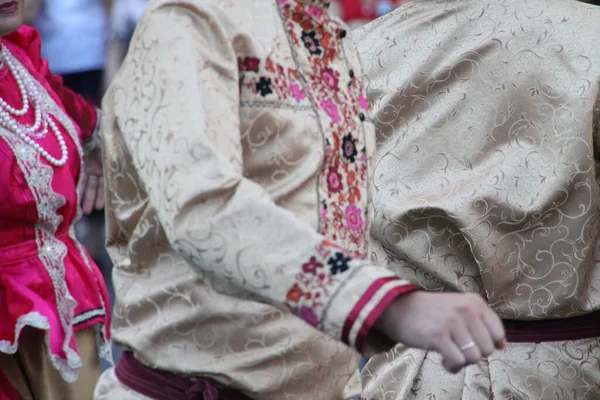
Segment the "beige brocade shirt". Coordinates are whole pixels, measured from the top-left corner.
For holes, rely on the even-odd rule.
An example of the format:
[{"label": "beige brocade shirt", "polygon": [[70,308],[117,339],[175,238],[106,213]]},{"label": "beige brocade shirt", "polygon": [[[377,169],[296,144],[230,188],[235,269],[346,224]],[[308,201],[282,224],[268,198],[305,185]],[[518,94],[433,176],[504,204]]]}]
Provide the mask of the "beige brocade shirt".
[{"label": "beige brocade shirt", "polygon": [[[373,103],[373,115],[378,135],[378,150],[374,180],[373,257],[381,264],[431,291],[464,291],[481,293],[502,318],[522,320],[565,318],[600,310],[600,200],[596,162],[600,116],[600,8],[570,0],[414,0],[408,2],[390,14],[354,33],[366,76],[367,92]],[[455,376],[443,372],[436,355],[400,348],[372,360],[365,373],[366,396],[381,399],[541,399],[600,399],[600,330],[598,326],[598,339],[547,343],[512,344],[505,350]]]},{"label": "beige brocade shirt", "polygon": [[344,399],[360,394],[356,352],[377,316],[395,296],[412,288],[394,274],[363,260],[367,254],[369,186],[375,140],[362,84],[362,72],[354,46],[340,20],[329,18],[324,1],[296,0],[152,0],[135,33],[128,56],[104,100],[105,167],[108,190],[107,214],[109,250],[116,264],[114,275],[116,299],[112,336],[149,366],[188,375],[207,376],[259,399]]}]

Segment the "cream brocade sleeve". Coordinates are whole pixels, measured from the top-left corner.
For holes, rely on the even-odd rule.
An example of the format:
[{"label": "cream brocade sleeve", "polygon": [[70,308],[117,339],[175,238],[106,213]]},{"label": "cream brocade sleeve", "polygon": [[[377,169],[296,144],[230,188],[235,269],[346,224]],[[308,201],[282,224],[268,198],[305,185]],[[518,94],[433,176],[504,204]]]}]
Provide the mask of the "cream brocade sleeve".
[{"label": "cream brocade sleeve", "polygon": [[[117,123],[143,185],[171,244],[195,269],[210,273],[241,291],[240,296],[246,296],[287,309],[332,337],[358,348],[378,316],[394,298],[415,288],[385,269],[377,267],[364,260],[352,259],[343,250],[330,243],[312,227],[289,211],[276,205],[262,186],[244,177],[239,115],[238,67],[234,50],[225,33],[213,17],[200,10],[165,5],[146,17],[145,27],[159,26],[168,20],[186,27],[178,29],[160,29],[160,34],[152,35],[152,42],[144,43],[144,63],[137,68],[154,68],[153,80],[143,81],[143,74],[115,90],[115,111]],[[122,102],[118,99],[129,91],[141,91],[147,94],[134,101]]]}]

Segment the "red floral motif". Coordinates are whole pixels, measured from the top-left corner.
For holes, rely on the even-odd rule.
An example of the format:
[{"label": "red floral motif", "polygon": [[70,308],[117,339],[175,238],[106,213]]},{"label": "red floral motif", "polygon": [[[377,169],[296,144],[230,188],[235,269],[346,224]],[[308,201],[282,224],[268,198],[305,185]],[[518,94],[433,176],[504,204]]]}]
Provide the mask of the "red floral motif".
[{"label": "red floral motif", "polygon": [[288,300],[293,302],[297,302],[302,298],[304,294],[298,285],[299,284],[295,284],[288,292],[287,297]]},{"label": "red floral motif", "polygon": [[324,12],[322,8],[315,6],[311,6],[310,8],[309,6],[308,12],[310,16],[316,19],[321,19],[323,16]]},{"label": "red floral motif", "polygon": [[361,231],[363,224],[363,220],[361,216],[361,210],[353,204],[350,204],[346,209],[345,215],[347,224],[348,227],[353,230],[359,232]]},{"label": "red floral motif", "polygon": [[323,264],[318,261],[316,257],[314,257],[314,256],[310,258],[309,262],[305,263],[302,267],[303,272],[308,273],[315,275],[316,275],[319,268],[323,268]]},{"label": "red floral motif", "polygon": [[245,57],[241,63],[243,66],[243,70],[246,71],[257,73],[259,72],[260,63],[260,59],[255,57]]},{"label": "red floral motif", "polygon": [[280,5],[290,40],[294,46],[297,59],[309,60],[309,63],[302,63],[298,72],[302,74],[306,82],[305,92],[317,106],[326,145],[324,161],[319,182],[320,216],[321,233],[329,240],[350,251],[353,256],[366,257],[366,239],[368,232],[367,214],[368,204],[367,159],[365,155],[365,140],[363,126],[368,103],[361,82],[351,68],[344,70],[347,64],[342,42],[344,35],[339,24],[328,17],[327,12],[319,19],[311,8],[316,6],[296,1],[286,1]]},{"label": "red floral motif", "polygon": [[366,96],[361,92],[359,96],[359,103],[361,106],[365,111],[368,111],[368,102]]},{"label": "red floral motif", "polygon": [[321,102],[321,107],[333,122],[339,122],[341,119],[339,113],[338,108],[335,104],[331,99],[326,99]]},{"label": "red floral motif", "polygon": [[285,101],[291,99],[296,103],[299,103],[306,99],[306,94],[297,71],[292,68],[286,68],[280,64],[274,62],[271,58],[267,58],[264,63],[259,59],[255,57],[238,58],[238,68],[240,72],[240,91],[246,90],[261,96],[267,101]]},{"label": "red floral motif", "polygon": [[327,299],[331,296],[333,288],[343,280],[342,276],[350,269],[349,263],[351,259],[348,255],[332,244],[324,241],[315,250],[314,255],[310,256],[309,260],[303,264],[301,269],[296,276],[296,282],[288,292],[286,298],[287,298],[286,305],[290,310],[302,318],[308,323],[313,326],[317,326],[320,320],[326,304],[322,299]]},{"label": "red floral motif", "polygon": [[328,189],[330,192],[337,193],[341,191],[343,187],[342,182],[342,175],[333,168],[329,168],[329,173],[327,177]]},{"label": "red floral motif", "polygon": [[316,313],[311,309],[307,307],[303,307],[300,314],[301,318],[311,325],[316,327],[319,323],[319,319]]},{"label": "red floral motif", "polygon": [[339,85],[339,80],[336,76],[332,69],[328,68],[324,68],[321,72],[321,76],[325,84],[331,88],[331,89],[338,90],[339,88],[338,83]]},{"label": "red floral motif", "polygon": [[299,84],[294,84],[290,86],[291,93],[294,98],[297,102],[301,101],[306,97],[303,90]]},{"label": "red floral motif", "polygon": [[[367,107],[367,102],[360,80],[356,79],[354,72],[344,60],[345,54],[342,41],[344,35],[338,23],[330,19],[324,9],[294,0],[279,1],[289,40],[293,46],[298,69],[282,68],[272,60],[267,59],[262,70],[256,75],[249,74],[242,82],[242,86],[253,91],[259,76],[270,78],[270,92],[265,99],[290,99],[297,102],[311,100],[317,112],[325,145],[324,157],[318,187],[320,210],[320,232],[326,239],[299,269],[293,287],[288,291],[286,306],[312,326],[318,326],[326,305],[324,302],[350,269],[352,257],[366,258],[366,239],[368,232],[367,213],[368,199],[367,162],[363,124]],[[266,84],[260,87],[266,92]]]}]

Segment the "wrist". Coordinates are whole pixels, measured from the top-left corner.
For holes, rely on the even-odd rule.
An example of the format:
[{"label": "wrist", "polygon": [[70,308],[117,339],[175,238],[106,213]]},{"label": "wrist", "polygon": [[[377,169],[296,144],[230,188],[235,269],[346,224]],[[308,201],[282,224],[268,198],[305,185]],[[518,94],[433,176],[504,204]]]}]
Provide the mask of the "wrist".
[{"label": "wrist", "polygon": [[389,336],[393,332],[397,329],[399,316],[402,315],[406,307],[405,304],[409,301],[419,301],[414,299],[419,297],[424,293],[420,290],[416,290],[402,294],[395,298],[382,313],[373,326],[377,330]]}]

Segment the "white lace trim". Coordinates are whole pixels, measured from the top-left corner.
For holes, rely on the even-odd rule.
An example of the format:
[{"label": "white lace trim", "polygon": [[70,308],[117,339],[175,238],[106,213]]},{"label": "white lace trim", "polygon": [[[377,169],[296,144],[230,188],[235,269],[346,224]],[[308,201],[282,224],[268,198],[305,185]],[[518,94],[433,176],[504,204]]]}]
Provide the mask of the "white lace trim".
[{"label": "white lace trim", "polygon": [[[101,136],[100,132],[101,122],[101,113],[99,109],[96,109],[97,115],[97,119],[96,126],[92,135],[86,144],[82,146],[77,135],[77,131],[68,129],[72,139],[76,145],[80,160],[80,178],[77,187],[77,213],[74,221],[80,220],[83,214],[81,206],[80,208],[81,201],[85,188],[84,173],[84,155],[100,147],[101,145]],[[108,335],[106,324],[101,324],[99,331],[98,349],[99,357],[105,360],[111,365],[115,365],[112,353],[112,343],[107,339]],[[93,270],[93,266],[88,257],[87,253],[81,244],[76,238],[74,224],[69,228],[69,235],[76,245],[81,256],[89,270]],[[99,294],[103,310],[107,316],[109,311],[102,296]],[[57,117],[63,126],[72,125],[70,119],[63,119]]]},{"label": "white lace trim", "polygon": [[[107,339],[107,328],[106,324],[100,324],[99,331],[99,337],[97,343],[99,356],[106,361],[112,366],[114,366],[114,360],[112,352],[112,342]],[[74,226],[72,226],[69,231],[69,235],[73,240],[77,247],[87,267],[91,270],[93,267],[89,259],[80,242],[76,240]],[[84,188],[84,186],[81,179],[78,185],[78,197],[79,199]],[[99,296],[102,303],[103,313],[106,317],[107,313],[107,308],[103,298],[100,294]],[[78,214],[77,218],[80,218],[81,214],[81,208],[78,206]],[[72,322],[76,323],[77,321]]]},{"label": "white lace trim", "polygon": [[[28,326],[45,331],[44,338],[51,362],[56,369],[60,372],[63,379],[68,382],[75,382],[78,376],[78,373],[82,366],[80,357],[76,352],[67,345],[67,349],[63,348],[67,356],[66,360],[54,355],[50,350],[50,323],[46,317],[37,312],[33,312],[20,316],[15,327],[15,338],[19,337],[22,330],[25,326]],[[4,340],[0,342],[0,352],[11,354],[16,354],[19,344],[17,339],[14,343]],[[65,373],[62,371],[70,371]]]},{"label": "white lace trim", "polygon": [[[81,365],[81,360],[78,354],[69,345],[73,337],[72,323],[77,302],[69,292],[66,283],[64,261],[67,251],[65,244],[56,238],[56,233],[63,219],[57,212],[66,203],[65,198],[52,189],[53,168],[41,162],[39,155],[36,151],[21,140],[18,136],[4,128],[0,127],[0,135],[11,148],[14,154],[31,192],[36,202],[39,218],[35,228],[35,233],[39,259],[46,269],[52,281],[55,292],[59,319],[65,336],[62,348],[66,356],[66,360],[52,354],[49,339],[49,334],[45,333],[51,362],[65,381],[72,382],[77,379]],[[82,160],[82,152],[78,134],[71,120],[49,95],[44,87],[37,80],[33,79],[41,94],[40,105],[44,106],[62,125],[76,144],[79,155]],[[38,313],[30,313],[19,318],[15,330],[18,334],[26,324],[41,329],[50,329],[49,321]],[[0,351],[8,353],[15,353],[18,346],[17,339],[14,344],[4,342],[0,342]],[[30,75],[28,71],[17,60],[17,68],[22,75]],[[81,193],[81,179],[78,186],[78,204]]]},{"label": "white lace trim", "polygon": [[97,317],[102,317],[106,315],[104,309],[91,309],[75,316],[73,320],[73,323],[75,326],[83,323]]}]

